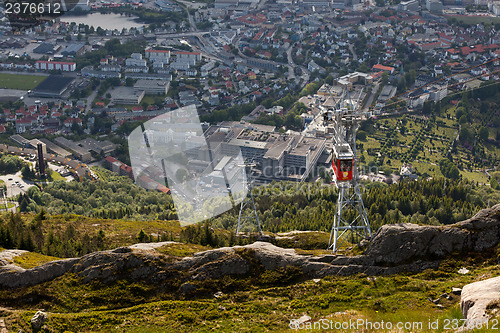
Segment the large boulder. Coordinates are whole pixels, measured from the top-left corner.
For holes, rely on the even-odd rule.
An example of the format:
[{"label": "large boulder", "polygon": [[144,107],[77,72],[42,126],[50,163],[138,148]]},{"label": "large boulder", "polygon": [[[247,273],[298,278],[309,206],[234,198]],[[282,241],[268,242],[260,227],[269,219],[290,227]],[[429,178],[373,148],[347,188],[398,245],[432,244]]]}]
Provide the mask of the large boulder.
[{"label": "large boulder", "polygon": [[31,320],[31,325],[34,332],[36,332],[40,331],[40,330],[47,319],[47,314],[41,311],[37,311]]},{"label": "large boulder", "polygon": [[382,226],[376,234],[366,252],[367,256],[374,258],[376,265],[399,265],[420,259],[425,260],[433,260],[441,258],[454,252],[482,251],[500,243],[500,203],[491,208],[482,210],[470,219],[454,224],[446,226],[423,226],[407,223]]},{"label": "large boulder", "polygon": [[490,312],[494,307],[500,303],[500,277],[496,277],[489,279],[469,284],[463,287],[461,294],[461,300],[460,304],[463,317],[465,319],[472,324],[489,320],[491,316]]}]

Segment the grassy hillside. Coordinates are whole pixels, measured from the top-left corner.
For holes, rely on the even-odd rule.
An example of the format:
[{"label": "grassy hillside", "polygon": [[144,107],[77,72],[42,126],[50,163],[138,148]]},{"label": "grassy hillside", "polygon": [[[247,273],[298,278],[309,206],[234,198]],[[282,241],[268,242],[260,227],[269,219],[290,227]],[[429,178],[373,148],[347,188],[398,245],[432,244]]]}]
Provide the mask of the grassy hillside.
[{"label": "grassy hillside", "polygon": [[[206,332],[210,331],[227,332],[263,332],[268,331],[293,332],[289,327],[290,320],[309,315],[314,323],[323,320],[335,322],[366,320],[372,322],[409,322],[422,323],[422,329],[413,329],[419,332],[442,332],[445,320],[460,319],[459,296],[451,293],[453,287],[462,287],[466,284],[499,275],[500,269],[495,259],[499,252],[498,248],[485,253],[468,257],[456,256],[443,261],[438,270],[427,270],[418,274],[405,274],[390,276],[369,277],[363,274],[349,277],[328,277],[318,280],[300,280],[293,268],[286,268],[276,271],[264,271],[258,274],[235,278],[227,276],[219,280],[192,281],[199,291],[189,296],[177,292],[179,285],[175,281],[154,286],[135,281],[120,280],[111,284],[96,282],[85,284],[75,275],[67,274],[53,281],[36,286],[14,290],[0,290],[0,300],[8,309],[3,309],[0,316],[5,318],[8,328],[15,331],[21,328],[29,332],[29,320],[36,310],[42,308],[48,312],[49,318],[46,324],[52,332]],[[428,322],[439,320],[440,330],[428,330]],[[467,267],[471,272],[465,276],[456,272],[462,267]],[[336,330],[347,332],[379,332],[380,330]],[[217,291],[222,291],[222,297],[213,297]],[[438,305],[430,301],[440,298]],[[443,293],[450,295],[450,299],[444,298]],[[177,248],[175,254],[181,256]]]}]

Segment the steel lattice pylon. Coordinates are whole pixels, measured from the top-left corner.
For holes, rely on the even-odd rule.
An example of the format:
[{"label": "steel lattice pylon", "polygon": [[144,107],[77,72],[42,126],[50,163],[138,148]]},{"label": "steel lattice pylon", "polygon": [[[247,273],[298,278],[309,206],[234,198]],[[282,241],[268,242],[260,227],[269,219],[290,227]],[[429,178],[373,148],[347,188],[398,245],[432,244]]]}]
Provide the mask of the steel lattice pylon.
[{"label": "steel lattice pylon", "polygon": [[[236,233],[236,235],[239,235],[242,226],[244,221],[251,221],[255,219],[259,234],[261,236],[263,235],[255,204],[255,203],[252,191],[253,187],[253,181],[251,168],[256,164],[246,164],[245,167],[249,169],[248,173],[250,180],[248,183],[248,192],[245,198],[241,202]],[[249,215],[244,215],[244,211],[247,207],[251,209]]]},{"label": "steel lattice pylon", "polygon": [[[352,179],[339,181],[335,175],[335,183],[339,191],[335,214],[330,237],[328,248],[336,252],[347,238],[350,234],[366,238],[371,238],[372,234],[367,215],[363,202],[359,185],[359,177],[358,164],[356,152],[356,132],[363,115],[359,112],[358,101],[355,105],[350,98],[346,99],[347,91],[344,91],[338,101],[336,102],[333,110],[325,115],[325,120],[334,122],[335,126],[333,140],[334,153],[342,151],[342,149],[349,148],[352,160]],[[350,213],[354,213],[354,216],[346,216]],[[332,100],[335,100],[332,94],[330,93]]]},{"label": "steel lattice pylon", "polygon": [[[329,242],[329,248],[336,252],[338,249],[346,239],[348,234],[355,234],[364,238],[371,238],[371,230],[364,205],[362,199],[358,183],[357,182],[351,186],[351,184],[344,184],[350,186],[338,186],[339,194]],[[352,221],[346,220],[344,214],[350,207],[353,208],[357,214]]]},{"label": "steel lattice pylon", "polygon": [[[252,188],[249,188],[249,193],[246,197],[241,203],[238,221],[236,233],[236,235],[238,235],[244,221],[250,221],[253,219],[255,219],[258,229],[259,233],[262,237],[262,231],[260,223],[256,209],[254,200],[252,192]],[[249,207],[251,211],[249,215],[244,215],[244,211],[246,207]]]}]

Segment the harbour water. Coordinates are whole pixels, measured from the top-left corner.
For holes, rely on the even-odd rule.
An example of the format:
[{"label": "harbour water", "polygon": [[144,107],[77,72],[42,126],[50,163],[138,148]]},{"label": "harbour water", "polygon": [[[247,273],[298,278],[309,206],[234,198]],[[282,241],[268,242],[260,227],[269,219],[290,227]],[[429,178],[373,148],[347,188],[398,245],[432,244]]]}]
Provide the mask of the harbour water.
[{"label": "harbour water", "polygon": [[91,26],[93,26],[96,30],[99,26],[103,29],[107,29],[112,30],[116,29],[121,31],[124,28],[128,29],[132,28],[136,28],[144,26],[144,24],[139,23],[134,20],[137,17],[131,16],[127,16],[114,13],[105,14],[99,13],[92,13],[84,16],[65,16],[61,17],[61,21],[70,23],[74,21],[77,25],[82,23]]}]

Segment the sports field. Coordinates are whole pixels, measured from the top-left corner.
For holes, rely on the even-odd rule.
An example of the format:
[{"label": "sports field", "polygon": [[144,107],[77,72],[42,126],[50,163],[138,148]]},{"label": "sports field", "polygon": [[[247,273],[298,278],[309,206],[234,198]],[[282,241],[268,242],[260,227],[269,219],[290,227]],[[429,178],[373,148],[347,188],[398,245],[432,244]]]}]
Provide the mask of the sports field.
[{"label": "sports field", "polygon": [[0,88],[14,89],[23,90],[30,90],[36,87],[36,86],[47,78],[47,76],[31,75],[16,74],[4,73],[0,73]]},{"label": "sports field", "polygon": [[471,24],[488,23],[493,24],[500,23],[500,17],[495,17],[475,16],[455,15],[446,15],[445,17],[448,19],[454,18],[461,22],[465,24]]}]

